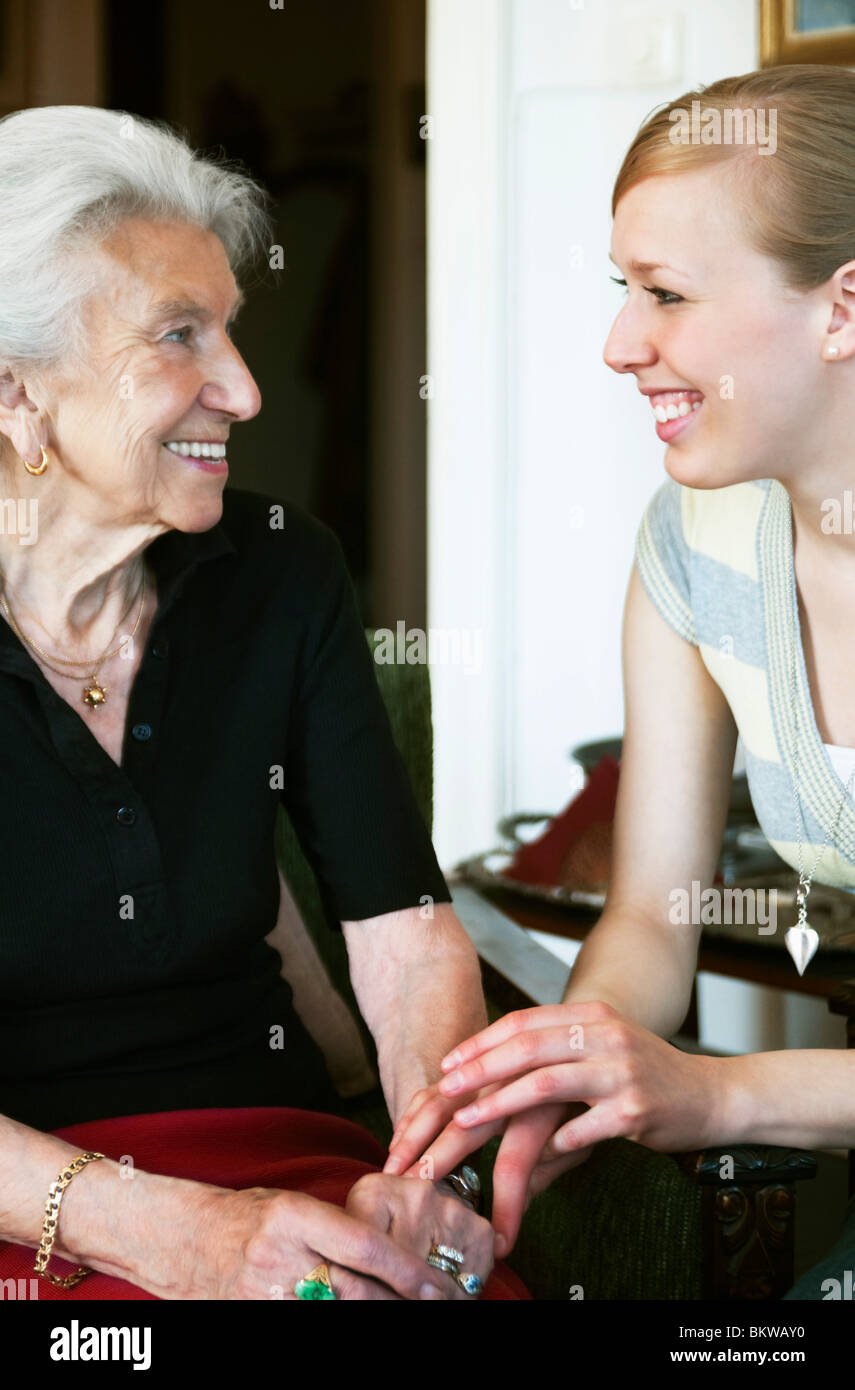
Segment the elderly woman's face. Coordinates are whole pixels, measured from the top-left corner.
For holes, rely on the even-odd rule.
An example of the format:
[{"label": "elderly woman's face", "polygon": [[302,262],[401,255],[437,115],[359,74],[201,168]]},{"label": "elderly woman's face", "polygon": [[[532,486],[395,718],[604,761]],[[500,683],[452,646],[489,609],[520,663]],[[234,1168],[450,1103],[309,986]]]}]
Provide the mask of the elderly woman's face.
[{"label": "elderly woman's face", "polygon": [[[64,384],[52,405],[56,446],[65,472],[85,486],[86,507],[93,519],[143,525],[154,522],[186,531],[206,530],[219,520],[228,464],[211,445],[226,443],[232,423],[251,419],[260,410],[261,398],[254,381],[228,334],[240,298],[222,243],[214,234],[192,225],[129,220],[97,251],[104,268],[103,289],[85,307],[93,373]],[[208,457],[169,449],[168,445],[208,445]]]}]

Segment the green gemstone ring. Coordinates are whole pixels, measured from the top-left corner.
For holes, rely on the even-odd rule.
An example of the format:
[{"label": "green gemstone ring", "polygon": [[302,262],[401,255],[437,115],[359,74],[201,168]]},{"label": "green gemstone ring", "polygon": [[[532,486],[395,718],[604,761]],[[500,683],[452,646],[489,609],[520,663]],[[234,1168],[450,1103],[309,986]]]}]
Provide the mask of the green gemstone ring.
[{"label": "green gemstone ring", "polygon": [[305,1301],[328,1300],[336,1300],[336,1295],[331,1285],[327,1263],[322,1263],[313,1269],[309,1274],[297,1281],[294,1291],[297,1298]]}]

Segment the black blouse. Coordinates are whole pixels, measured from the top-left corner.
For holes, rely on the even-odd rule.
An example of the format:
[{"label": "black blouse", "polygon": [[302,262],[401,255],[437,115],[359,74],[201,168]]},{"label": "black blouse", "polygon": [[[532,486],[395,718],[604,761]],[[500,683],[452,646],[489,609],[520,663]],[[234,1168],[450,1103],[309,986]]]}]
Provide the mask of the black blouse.
[{"label": "black blouse", "polygon": [[[279,891],[274,848],[275,821],[281,796],[317,878],[331,921],[357,920],[450,895],[392,737],[341,547],[331,531],[300,509],[258,494],[226,488],[221,522],[204,533],[166,532],[145,553],[157,577],[158,606],[131,693],[121,767],[102,749],[88,727],[99,713],[73,709],[58,696],[7,623],[0,618],[0,1112],[43,1130],[114,1115],[211,1106],[284,1105],[321,1109],[332,1096],[322,1056],[295,1014],[278,954],[263,941],[276,922]],[[284,1046],[270,1046],[276,1024],[284,1028]],[[109,691],[109,663],[101,676]]]}]

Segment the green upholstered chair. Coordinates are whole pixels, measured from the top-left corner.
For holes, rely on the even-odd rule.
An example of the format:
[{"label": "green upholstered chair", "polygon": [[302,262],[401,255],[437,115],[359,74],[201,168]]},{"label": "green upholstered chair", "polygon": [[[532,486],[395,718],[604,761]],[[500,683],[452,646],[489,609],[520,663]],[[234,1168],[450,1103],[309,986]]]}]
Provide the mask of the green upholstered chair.
[{"label": "green upholstered chair", "polygon": [[[667,1156],[618,1138],[598,1145],[587,1161],[564,1176],[531,1204],[510,1262],[537,1299],[684,1299],[780,1296],[792,1283],[794,1180],[813,1175],[816,1165],[808,1153],[768,1148],[744,1148],[734,1153],[734,1172],[723,1180],[719,1153]],[[369,1129],[386,1144],[392,1129],[377,1082],[373,1041],[358,1013],[349,981],[346,949],[342,932],[329,929],[314,879],[284,809],[277,828],[278,865],[311,943],[303,968],[327,992],[314,1011],[322,1026],[303,1018],[323,1047],[323,1022],[333,1016],[328,1001],[333,998],[357,1022],[345,1047],[363,1055],[344,1082],[340,1112]],[[374,664],[396,745],[401,753],[428,831],[432,824],[432,732],[429,670],[426,665]],[[531,1001],[491,967],[485,967],[485,993],[491,1018]],[[293,920],[277,930],[287,979],[289,943],[300,927]],[[481,1177],[489,1203],[491,1170],[498,1140],[481,1153]],[[374,633],[366,633],[373,650]]]}]

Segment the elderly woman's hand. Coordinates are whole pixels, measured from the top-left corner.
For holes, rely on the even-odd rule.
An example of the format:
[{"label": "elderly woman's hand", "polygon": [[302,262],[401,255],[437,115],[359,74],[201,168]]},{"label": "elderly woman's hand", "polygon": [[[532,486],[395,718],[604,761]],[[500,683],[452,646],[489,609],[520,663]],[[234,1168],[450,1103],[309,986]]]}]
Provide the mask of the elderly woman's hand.
[{"label": "elderly woman's hand", "polygon": [[[408,1201],[396,1200],[363,1181],[349,1211],[298,1192],[259,1188],[236,1191],[192,1183],[197,1192],[187,1194],[188,1225],[161,1238],[160,1254],[135,1281],[161,1298],[207,1300],[296,1300],[295,1285],[321,1263],[327,1263],[335,1296],[341,1300],[452,1299],[461,1294],[447,1274],[428,1265],[415,1233],[420,1224],[426,1236],[429,1208],[436,1222],[436,1229],[467,1240],[467,1255],[471,1249],[483,1278],[491,1266],[483,1233],[475,1234],[472,1218],[439,1202],[413,1200],[427,1184],[399,1180],[399,1186],[408,1188]],[[389,1198],[381,1220],[381,1204]]]},{"label": "elderly woman's hand", "polygon": [[[485,1285],[494,1263],[494,1231],[489,1222],[473,1211],[458,1197],[443,1194],[433,1182],[413,1177],[398,1177],[370,1173],[358,1181],[351,1190],[346,1205],[347,1212],[392,1237],[396,1243],[424,1259],[433,1245],[445,1245],[458,1251],[463,1257],[462,1273],[475,1273]],[[465,1299],[472,1297],[455,1283],[450,1274],[441,1273],[449,1299]]]},{"label": "elderly woman's hand", "polygon": [[[605,1003],[593,1002],[535,1008],[512,1013],[461,1044],[442,1062],[447,1074],[423,1101],[432,1121],[453,1109],[453,1117],[431,1143],[419,1166],[430,1160],[437,1178],[494,1134],[505,1132],[494,1169],[493,1224],[497,1231],[497,1255],[506,1254],[515,1241],[527,1200],[561,1172],[583,1160],[599,1140],[621,1136],[661,1151],[677,1151],[710,1143],[721,1133],[725,1090],[721,1059],[685,1054]],[[411,1128],[424,1143],[425,1117],[418,1110],[396,1134],[395,1152],[414,1162]]]}]

